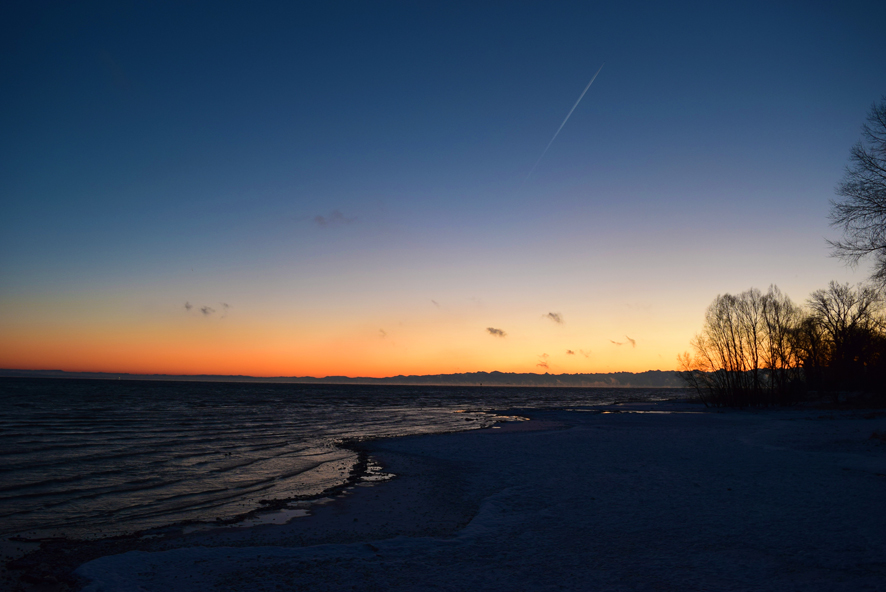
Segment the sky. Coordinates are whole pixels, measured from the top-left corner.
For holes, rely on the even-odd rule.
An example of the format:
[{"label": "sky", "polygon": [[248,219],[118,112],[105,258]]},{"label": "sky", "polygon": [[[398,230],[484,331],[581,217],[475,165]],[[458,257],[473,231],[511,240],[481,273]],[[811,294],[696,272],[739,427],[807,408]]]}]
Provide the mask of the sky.
[{"label": "sky", "polygon": [[[717,295],[776,284],[798,304],[831,280],[855,283],[869,275],[867,266],[851,269],[829,255],[829,206],[871,105],[886,93],[886,4],[879,2],[614,3],[576,2],[113,2],[105,3],[7,2],[0,14],[0,368],[179,374],[242,374],[258,376],[381,376],[486,371],[567,373],[670,370],[702,325],[705,309]],[[546,152],[545,148],[600,66],[601,71]]]}]

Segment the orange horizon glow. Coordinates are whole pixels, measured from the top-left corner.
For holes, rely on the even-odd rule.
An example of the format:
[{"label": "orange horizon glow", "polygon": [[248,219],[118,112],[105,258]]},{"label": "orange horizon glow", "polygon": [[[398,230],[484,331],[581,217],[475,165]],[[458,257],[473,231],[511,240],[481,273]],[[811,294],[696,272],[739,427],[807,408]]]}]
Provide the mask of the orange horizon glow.
[{"label": "orange horizon glow", "polygon": [[[153,303],[162,300],[149,294],[118,293],[85,293],[73,298],[47,297],[0,301],[6,314],[0,314],[0,368],[23,370],[49,370],[135,374],[248,376],[260,378],[341,376],[375,378],[482,372],[572,374],[673,370],[677,354],[687,349],[689,338],[680,319],[664,323],[629,310],[603,316],[564,309],[562,323],[552,321],[542,309],[527,305],[505,306],[493,313],[471,302],[437,307],[381,306],[369,311],[340,310],[323,315],[269,306],[239,304],[225,313],[204,314],[174,302],[159,308]],[[503,327],[506,337],[496,337],[487,327]],[[638,342],[633,347],[625,335]]]},{"label": "orange horizon glow", "polygon": [[[676,367],[648,367],[642,366],[627,368],[595,367],[580,368],[540,368],[536,365],[485,366],[481,364],[456,366],[448,365],[410,365],[399,367],[372,367],[367,364],[356,364],[346,369],[329,366],[301,367],[281,364],[248,362],[236,356],[225,358],[207,354],[213,360],[172,360],[173,355],[164,356],[159,359],[135,355],[124,349],[97,362],[91,359],[92,351],[85,355],[40,356],[36,359],[26,355],[9,355],[5,352],[0,352],[0,368],[27,371],[55,371],[93,373],[186,376],[212,375],[219,376],[246,376],[258,378],[303,377],[321,378],[332,376],[341,376],[351,378],[384,378],[398,376],[420,376],[492,372],[545,375],[590,374],[622,372],[638,373],[652,370],[671,371]],[[57,362],[45,363],[46,359],[55,359]]]},{"label": "orange horizon glow", "polygon": [[[424,348],[402,351],[381,339],[359,339],[352,341],[329,339],[324,342],[280,343],[270,339],[235,339],[179,338],[164,339],[159,334],[150,339],[118,336],[73,334],[49,336],[7,333],[0,341],[0,368],[23,370],[61,370],[69,372],[87,372],[180,375],[212,375],[266,377],[314,377],[337,376],[379,378],[401,375],[427,375],[487,372],[550,374],[583,374],[673,369],[674,365],[657,364],[646,356],[617,366],[611,360],[595,363],[578,354],[569,355],[563,351],[544,358],[534,353],[515,355],[516,361],[507,355],[483,356],[464,348],[440,348],[427,353]],[[480,334],[478,340],[496,342]]]}]

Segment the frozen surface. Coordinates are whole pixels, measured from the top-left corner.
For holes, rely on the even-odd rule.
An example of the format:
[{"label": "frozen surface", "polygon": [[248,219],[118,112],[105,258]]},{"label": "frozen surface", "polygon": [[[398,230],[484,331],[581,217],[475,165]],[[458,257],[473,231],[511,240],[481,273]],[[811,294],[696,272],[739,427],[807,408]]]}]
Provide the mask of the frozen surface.
[{"label": "frozen surface", "polygon": [[196,533],[187,538],[186,546],[153,552],[133,552],[101,558],[80,566],[78,574],[90,580],[89,591],[312,590],[517,590],[886,590],[886,444],[869,436],[876,431],[886,432],[886,414],[790,410],[786,411],[706,413],[596,413],[561,411],[531,411],[532,421],[506,426],[502,429],[374,441],[367,448],[396,479],[353,492],[285,525]]}]

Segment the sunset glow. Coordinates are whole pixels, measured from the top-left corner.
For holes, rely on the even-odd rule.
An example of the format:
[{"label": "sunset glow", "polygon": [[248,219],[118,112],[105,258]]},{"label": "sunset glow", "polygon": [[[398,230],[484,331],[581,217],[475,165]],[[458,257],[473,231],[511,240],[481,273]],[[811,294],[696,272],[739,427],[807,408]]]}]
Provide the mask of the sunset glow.
[{"label": "sunset glow", "polygon": [[277,376],[381,376],[482,371],[576,373],[674,369],[716,294],[776,284],[799,303],[830,280],[857,282],[868,274],[828,257],[828,205],[866,111],[883,91],[884,39],[870,8],[811,7],[800,21],[786,8],[595,8],[581,4],[512,6],[506,19],[493,6],[350,6],[214,7],[211,15],[192,5],[137,5],[78,8],[23,15],[27,28],[5,18],[4,90],[0,112],[0,368],[139,373]]}]

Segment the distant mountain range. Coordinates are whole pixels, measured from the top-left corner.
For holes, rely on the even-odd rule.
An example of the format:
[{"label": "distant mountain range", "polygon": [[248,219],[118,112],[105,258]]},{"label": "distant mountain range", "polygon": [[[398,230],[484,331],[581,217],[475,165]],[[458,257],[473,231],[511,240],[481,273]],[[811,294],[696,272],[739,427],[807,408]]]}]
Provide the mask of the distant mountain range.
[{"label": "distant mountain range", "polygon": [[672,388],[685,386],[675,371],[661,371],[655,370],[636,373],[625,372],[576,374],[550,374],[487,372],[477,372],[453,374],[397,376],[381,378],[336,376],[318,377],[265,377],[214,375],[178,375],[83,372],[70,372],[59,370],[28,370],[0,369],[0,377],[64,378],[73,379],[195,381],[210,382],[254,382],[277,383],[330,384],[429,385],[468,386],[600,387],[625,387]]}]

